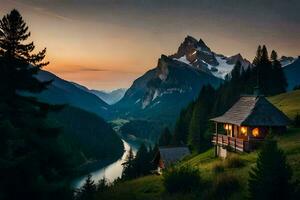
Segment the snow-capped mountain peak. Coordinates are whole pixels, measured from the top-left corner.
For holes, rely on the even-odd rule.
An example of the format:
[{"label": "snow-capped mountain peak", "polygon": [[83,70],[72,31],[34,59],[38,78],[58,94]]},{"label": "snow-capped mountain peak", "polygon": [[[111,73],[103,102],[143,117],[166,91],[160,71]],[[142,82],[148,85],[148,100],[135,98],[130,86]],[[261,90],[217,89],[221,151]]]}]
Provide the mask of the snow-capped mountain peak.
[{"label": "snow-capped mountain peak", "polygon": [[249,61],[245,59],[239,54],[229,57],[224,56],[220,54],[217,54],[210,49],[201,38],[198,42],[195,38],[188,35],[180,45],[177,52],[169,57],[173,59],[184,63],[211,74],[219,78],[225,79],[226,75],[231,72],[235,64],[239,61],[245,70],[251,65]]}]

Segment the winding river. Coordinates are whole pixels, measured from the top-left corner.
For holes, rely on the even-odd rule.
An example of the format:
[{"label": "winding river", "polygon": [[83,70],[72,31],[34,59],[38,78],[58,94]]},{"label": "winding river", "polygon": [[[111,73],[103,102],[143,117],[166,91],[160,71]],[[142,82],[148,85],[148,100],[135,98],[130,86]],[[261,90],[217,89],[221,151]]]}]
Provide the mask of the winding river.
[{"label": "winding river", "polygon": [[[123,168],[122,163],[124,163],[127,156],[129,152],[130,148],[132,148],[134,154],[136,154],[138,147],[138,145],[134,144],[132,144],[122,139],[124,147],[125,150],[121,158],[113,163],[110,164],[97,170],[90,173],[88,173],[92,175],[92,180],[94,180],[96,184],[97,182],[105,177],[109,182],[112,182],[121,176]],[[85,175],[80,177],[76,179],[75,180],[72,185],[73,185],[74,188],[78,188],[82,186],[84,183],[86,179],[88,174]]]}]

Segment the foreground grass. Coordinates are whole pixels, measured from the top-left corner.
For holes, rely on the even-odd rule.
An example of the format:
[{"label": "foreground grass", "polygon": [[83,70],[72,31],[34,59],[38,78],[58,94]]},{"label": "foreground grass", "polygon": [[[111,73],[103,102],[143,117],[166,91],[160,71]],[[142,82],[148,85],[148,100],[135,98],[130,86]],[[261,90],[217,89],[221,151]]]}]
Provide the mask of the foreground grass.
[{"label": "foreground grass", "polygon": [[[168,199],[172,200],[183,199],[199,199],[199,191],[187,194],[168,194],[165,190],[163,186],[162,176],[154,175],[148,176],[128,181],[118,183],[112,187],[106,192],[97,194],[98,199],[105,199],[144,200]],[[280,148],[284,150],[287,156],[288,161],[292,168],[294,173],[292,178],[300,180],[300,129],[291,129],[284,135],[275,137],[277,138]],[[226,160],[214,157],[214,150],[213,148],[201,154],[191,156],[186,158],[180,163],[177,165],[189,165],[197,168],[200,170],[203,180],[207,183],[213,183],[219,174],[213,173],[213,167],[217,164],[225,164]],[[244,166],[237,168],[231,168],[225,167],[225,171],[221,173],[237,176],[240,181],[241,188],[230,197],[230,199],[245,199],[247,195],[248,174],[252,167],[255,166],[257,156],[257,152],[250,153],[244,153],[240,154],[234,153],[236,155],[244,162]],[[208,184],[208,192],[210,187]]]}]

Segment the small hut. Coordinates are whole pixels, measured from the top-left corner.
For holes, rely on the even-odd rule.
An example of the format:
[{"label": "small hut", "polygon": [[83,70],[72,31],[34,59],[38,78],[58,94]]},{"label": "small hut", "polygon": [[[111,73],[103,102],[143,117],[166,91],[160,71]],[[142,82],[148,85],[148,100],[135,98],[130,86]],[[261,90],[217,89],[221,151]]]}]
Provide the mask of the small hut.
[{"label": "small hut", "polygon": [[264,139],[270,132],[277,132],[281,133],[285,131],[290,121],[288,117],[267,100],[264,96],[260,95],[249,96],[241,96],[239,100],[223,115],[210,120],[215,122],[215,133],[212,140],[216,147],[215,150],[215,154],[222,157],[226,157],[227,149],[233,149],[234,151],[247,152],[254,150]]},{"label": "small hut", "polygon": [[171,165],[179,161],[184,157],[190,154],[190,152],[188,148],[186,147],[159,147],[159,150],[156,155],[154,159],[154,162],[157,164],[158,168],[159,171],[166,168]]}]

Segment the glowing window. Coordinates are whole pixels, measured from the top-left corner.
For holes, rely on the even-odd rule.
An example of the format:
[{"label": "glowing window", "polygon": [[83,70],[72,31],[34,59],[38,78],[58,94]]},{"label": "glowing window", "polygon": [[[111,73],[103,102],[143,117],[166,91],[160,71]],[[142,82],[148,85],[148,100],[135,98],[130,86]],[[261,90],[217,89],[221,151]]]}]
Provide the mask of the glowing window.
[{"label": "glowing window", "polygon": [[241,129],[240,129],[242,134],[245,135],[247,135],[247,127],[241,127]]},{"label": "glowing window", "polygon": [[259,136],[259,130],[260,129],[256,128],[252,130],[252,135],[255,137]]},{"label": "glowing window", "polygon": [[224,127],[225,130],[228,130],[229,128],[228,124],[225,124]]}]

